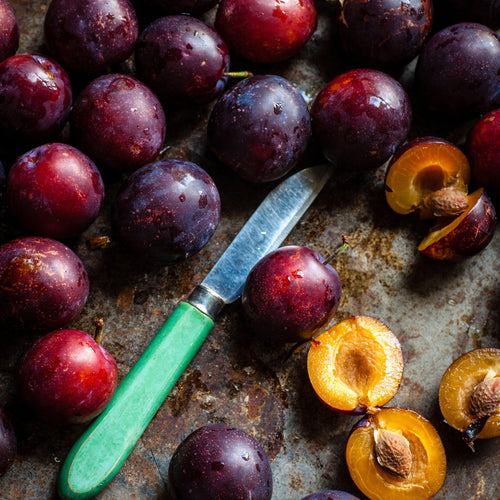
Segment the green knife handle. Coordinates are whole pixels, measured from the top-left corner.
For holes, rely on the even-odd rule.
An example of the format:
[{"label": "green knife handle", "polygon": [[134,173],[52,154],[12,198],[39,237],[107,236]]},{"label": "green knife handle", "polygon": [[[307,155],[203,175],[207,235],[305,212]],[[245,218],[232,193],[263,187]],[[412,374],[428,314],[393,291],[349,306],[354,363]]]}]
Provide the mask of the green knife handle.
[{"label": "green knife handle", "polygon": [[104,411],[89,427],[74,445],[63,465],[59,479],[59,493],[62,499],[86,499],[91,498],[104,488],[116,474],[168,394],[203,342],[213,326],[212,319],[187,302],[181,302],[162,327],[143,354],[118,387],[114,396]]}]

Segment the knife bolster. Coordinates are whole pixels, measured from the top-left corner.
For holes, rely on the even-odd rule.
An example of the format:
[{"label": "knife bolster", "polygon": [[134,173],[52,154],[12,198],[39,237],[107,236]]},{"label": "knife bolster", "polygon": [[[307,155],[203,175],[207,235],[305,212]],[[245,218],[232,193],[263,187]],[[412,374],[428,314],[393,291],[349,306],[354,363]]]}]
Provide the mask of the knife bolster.
[{"label": "knife bolster", "polygon": [[222,298],[201,284],[193,290],[186,300],[189,303],[206,315],[213,319],[221,311],[225,304]]}]

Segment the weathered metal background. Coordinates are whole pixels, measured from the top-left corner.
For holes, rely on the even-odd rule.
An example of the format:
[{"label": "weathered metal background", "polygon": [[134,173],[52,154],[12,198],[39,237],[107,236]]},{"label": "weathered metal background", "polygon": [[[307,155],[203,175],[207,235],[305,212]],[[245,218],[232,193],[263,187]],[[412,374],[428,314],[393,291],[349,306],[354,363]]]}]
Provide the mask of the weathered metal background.
[{"label": "weathered metal background", "polygon": [[[386,205],[383,188],[384,167],[360,177],[339,170],[285,243],[311,246],[327,256],[339,244],[342,233],[348,236],[352,247],[334,261],[343,283],[343,296],[335,322],[356,314],[372,315],[387,324],[401,341],[406,363],[402,386],[390,405],[413,408],[434,423],[445,444],[449,467],[444,488],[434,497],[445,500],[500,499],[500,455],[498,439],[479,441],[474,455],[442,420],[437,399],[439,382],[447,366],[462,353],[479,346],[500,346],[499,329],[500,282],[498,270],[500,235],[479,255],[457,264],[430,261],[417,253],[417,246],[427,227],[411,217],[399,217]],[[322,405],[313,393],[306,374],[306,348],[287,359],[288,347],[271,350],[254,339],[245,324],[239,302],[227,307],[219,316],[216,326],[112,483],[97,497],[102,500],[167,498],[166,480],[169,461],[176,446],[189,432],[207,423],[226,422],[246,430],[264,446],[273,466],[275,500],[295,500],[320,489],[343,489],[364,498],[350,479],[344,460],[344,450],[349,430],[358,418],[334,413]],[[77,240],[70,244],[86,265],[91,281],[90,297],[82,315],[71,325],[90,332],[96,316],[105,318],[105,337],[103,344],[117,360],[121,378],[127,373],[174,307],[207,273],[271,186],[250,186],[216,164],[206,150],[205,128],[210,106],[167,113],[168,128],[165,157],[178,157],[197,162],[214,177],[222,197],[222,215],[219,227],[209,244],[189,261],[169,268],[138,265],[118,246],[90,252],[86,247],[86,238],[110,233],[109,209],[121,179],[103,171],[107,187],[106,206],[98,220]],[[2,332],[0,363],[0,403],[12,417],[19,440],[19,452],[13,467],[0,481],[0,499],[56,499],[56,481],[62,461],[84,426],[57,428],[39,423],[17,400],[14,385],[15,363],[35,338]],[[288,62],[270,67],[250,67],[254,72],[282,74],[296,85],[310,103],[322,87],[343,69],[332,34],[333,6],[317,1],[320,17],[317,31],[300,54]],[[48,0],[20,0],[11,2],[21,23],[21,51],[44,51],[42,26]],[[446,123],[427,123],[417,111],[412,135],[434,134],[460,143],[469,124],[456,128]],[[5,213],[2,241],[22,232]],[[301,167],[321,159],[313,144]],[[401,76],[411,94],[412,65]],[[249,64],[233,59],[232,69],[247,69]],[[204,20],[213,22],[213,11]]]}]

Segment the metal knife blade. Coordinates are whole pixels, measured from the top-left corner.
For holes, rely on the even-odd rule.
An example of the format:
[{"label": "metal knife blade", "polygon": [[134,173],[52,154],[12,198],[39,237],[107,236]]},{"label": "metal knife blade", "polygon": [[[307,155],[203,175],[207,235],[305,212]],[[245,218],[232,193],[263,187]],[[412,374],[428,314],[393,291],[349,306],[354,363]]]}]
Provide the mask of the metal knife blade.
[{"label": "metal knife blade", "polygon": [[241,293],[247,274],[260,258],[279,246],[327,182],[332,172],[332,165],[322,165],[303,170],[289,177],[269,193],[201,284],[197,286],[186,301],[180,303],[118,387],[114,396],[106,408],[91,424],[71,449],[63,465],[58,482],[59,493],[62,499],[91,499],[108,484],[118,471],[168,394],[203,342],[213,326],[213,319],[226,303],[236,300]]}]

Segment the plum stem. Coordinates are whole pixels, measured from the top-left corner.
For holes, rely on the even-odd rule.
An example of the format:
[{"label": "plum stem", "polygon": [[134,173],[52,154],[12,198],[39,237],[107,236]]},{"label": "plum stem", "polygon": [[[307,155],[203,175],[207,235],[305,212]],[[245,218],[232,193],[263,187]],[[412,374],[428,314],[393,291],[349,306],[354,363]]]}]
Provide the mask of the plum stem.
[{"label": "plum stem", "polygon": [[112,239],[108,236],[97,236],[99,237],[88,238],[86,242],[87,246],[90,250],[94,250],[98,249],[107,248],[113,243]]},{"label": "plum stem", "polygon": [[248,71],[240,71],[238,72],[225,72],[224,71],[223,76],[231,78],[248,78],[254,76],[252,72]]},{"label": "plum stem", "polygon": [[104,319],[102,318],[98,318],[95,323],[95,328],[94,339],[96,343],[100,345],[102,340],[103,331],[104,323]]},{"label": "plum stem", "polygon": [[333,254],[326,258],[326,260],[322,263],[325,265],[329,264],[330,262],[347,249],[350,245],[349,238],[345,235],[343,234],[341,235],[342,239],[342,244],[341,244],[334,250]]}]

